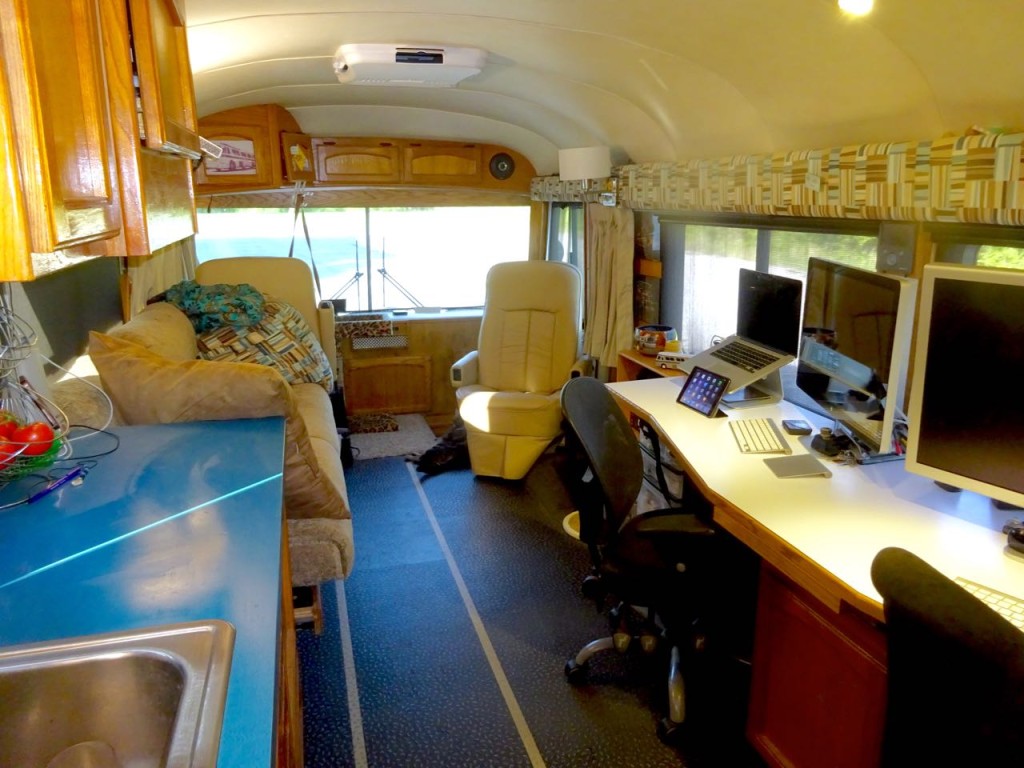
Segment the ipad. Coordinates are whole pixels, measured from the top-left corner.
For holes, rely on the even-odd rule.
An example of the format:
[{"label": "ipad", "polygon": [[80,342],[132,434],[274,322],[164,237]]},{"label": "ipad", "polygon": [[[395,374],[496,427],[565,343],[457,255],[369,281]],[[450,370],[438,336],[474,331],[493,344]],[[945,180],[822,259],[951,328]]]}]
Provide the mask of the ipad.
[{"label": "ipad", "polygon": [[694,367],[677,398],[678,402],[711,418],[716,414],[720,400],[725,393],[730,382],[729,378],[699,367]]}]

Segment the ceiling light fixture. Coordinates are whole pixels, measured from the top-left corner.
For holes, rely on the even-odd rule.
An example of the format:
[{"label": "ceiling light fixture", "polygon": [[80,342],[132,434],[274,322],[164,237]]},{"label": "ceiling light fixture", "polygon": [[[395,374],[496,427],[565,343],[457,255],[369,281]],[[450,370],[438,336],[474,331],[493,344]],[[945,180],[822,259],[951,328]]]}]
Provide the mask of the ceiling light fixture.
[{"label": "ceiling light fixture", "polygon": [[873,0],[838,0],[838,4],[841,10],[846,13],[855,16],[864,16],[871,12],[873,5]]}]

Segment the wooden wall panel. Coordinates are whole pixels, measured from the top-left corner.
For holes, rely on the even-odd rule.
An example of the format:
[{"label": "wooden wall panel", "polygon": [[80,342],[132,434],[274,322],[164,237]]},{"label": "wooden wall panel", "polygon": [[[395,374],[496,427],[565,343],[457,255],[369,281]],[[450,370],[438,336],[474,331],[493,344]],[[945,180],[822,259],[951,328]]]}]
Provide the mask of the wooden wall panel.
[{"label": "wooden wall panel", "polygon": [[406,337],[407,347],[394,349],[353,349],[351,338],[340,336],[337,340],[339,357],[343,364],[346,392],[346,405],[350,414],[377,412],[420,412],[437,434],[443,433],[452,424],[456,410],[455,394],[449,380],[449,368],[458,359],[477,346],[481,317],[465,312],[452,317],[436,316],[426,319],[405,319],[395,323],[394,332]]}]

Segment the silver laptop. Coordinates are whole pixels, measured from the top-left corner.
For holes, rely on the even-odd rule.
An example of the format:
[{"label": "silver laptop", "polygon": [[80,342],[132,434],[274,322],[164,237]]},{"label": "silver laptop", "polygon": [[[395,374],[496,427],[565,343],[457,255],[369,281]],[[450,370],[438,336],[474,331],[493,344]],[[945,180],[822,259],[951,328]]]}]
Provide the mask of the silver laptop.
[{"label": "silver laptop", "polygon": [[729,393],[749,387],[796,359],[799,343],[802,284],[800,280],[741,268],[739,276],[739,288],[737,318],[737,333],[728,337],[724,341],[688,358],[681,368],[687,375],[697,366],[729,377]]}]

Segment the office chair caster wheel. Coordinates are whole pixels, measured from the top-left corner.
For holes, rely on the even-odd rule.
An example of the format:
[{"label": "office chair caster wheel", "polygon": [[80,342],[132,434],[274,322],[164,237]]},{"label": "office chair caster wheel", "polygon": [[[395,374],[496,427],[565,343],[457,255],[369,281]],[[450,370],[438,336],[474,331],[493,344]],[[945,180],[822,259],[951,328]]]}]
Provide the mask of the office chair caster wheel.
[{"label": "office chair caster wheel", "polygon": [[595,601],[599,601],[604,598],[605,592],[601,578],[595,575],[587,575],[584,579],[581,585],[581,592],[584,598]]},{"label": "office chair caster wheel", "polygon": [[576,659],[571,659],[566,662],[564,670],[568,682],[573,685],[580,685],[585,681],[587,672],[587,664],[577,664]]},{"label": "office chair caster wheel", "polygon": [[657,735],[660,741],[665,744],[670,746],[674,746],[679,744],[682,738],[684,728],[684,724],[674,722],[670,718],[666,717],[660,720],[657,725]]}]

